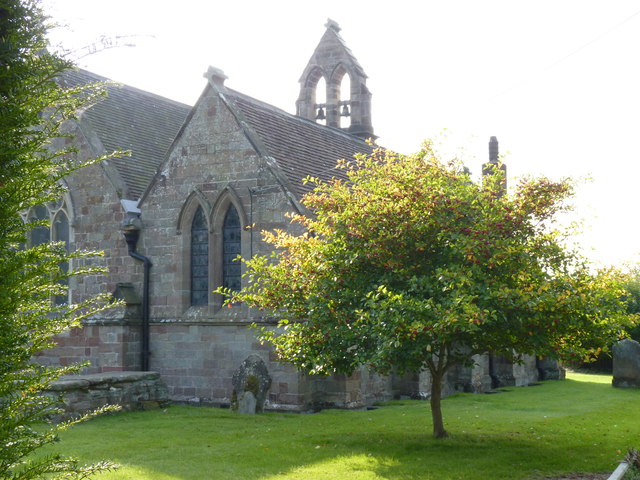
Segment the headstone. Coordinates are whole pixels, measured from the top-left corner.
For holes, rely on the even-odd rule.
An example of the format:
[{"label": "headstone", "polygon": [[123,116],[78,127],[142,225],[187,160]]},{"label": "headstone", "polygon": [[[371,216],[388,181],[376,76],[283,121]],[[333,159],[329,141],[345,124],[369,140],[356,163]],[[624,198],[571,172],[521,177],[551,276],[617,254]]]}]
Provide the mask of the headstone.
[{"label": "headstone", "polygon": [[470,391],[474,393],[482,393],[490,391],[492,388],[492,379],[490,375],[490,360],[488,355],[473,355],[474,365],[471,371],[471,378]]},{"label": "headstone", "polygon": [[249,391],[255,396],[255,412],[260,413],[263,411],[268,392],[271,385],[271,378],[268,373],[267,367],[262,358],[255,354],[252,354],[244,360],[240,366],[234,373],[232,379],[232,383],[239,408],[239,402],[245,392]]},{"label": "headstone", "polygon": [[640,343],[634,340],[628,339],[624,339],[615,344],[613,348],[613,379],[612,383],[614,387],[625,388],[640,388]]},{"label": "headstone", "polygon": [[539,379],[540,375],[536,363],[536,358],[534,355],[524,354],[518,355],[518,360],[513,363],[513,373],[516,386],[527,386],[536,383]]},{"label": "headstone", "polygon": [[561,380],[565,379],[566,375],[566,370],[559,364],[557,360],[547,357],[538,358],[536,363],[539,374],[539,380]]},{"label": "headstone", "polygon": [[257,402],[255,397],[251,391],[246,391],[238,396],[238,405],[237,412],[244,414],[255,414],[256,412]]},{"label": "headstone", "polygon": [[492,379],[492,387],[497,388],[516,385],[516,381],[513,369],[513,361],[502,355],[490,355],[490,375]]}]

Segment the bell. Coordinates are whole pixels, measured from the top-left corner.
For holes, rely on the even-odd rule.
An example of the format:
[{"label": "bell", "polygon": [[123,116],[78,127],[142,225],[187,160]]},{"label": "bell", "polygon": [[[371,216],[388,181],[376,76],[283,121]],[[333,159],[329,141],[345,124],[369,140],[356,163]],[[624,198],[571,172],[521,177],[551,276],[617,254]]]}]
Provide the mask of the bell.
[{"label": "bell", "polygon": [[342,109],[341,116],[347,117],[351,115],[350,114],[349,108],[347,104],[344,104]]},{"label": "bell", "polygon": [[325,115],[324,111],[322,107],[321,106],[318,110],[316,117],[316,120],[325,120]]}]

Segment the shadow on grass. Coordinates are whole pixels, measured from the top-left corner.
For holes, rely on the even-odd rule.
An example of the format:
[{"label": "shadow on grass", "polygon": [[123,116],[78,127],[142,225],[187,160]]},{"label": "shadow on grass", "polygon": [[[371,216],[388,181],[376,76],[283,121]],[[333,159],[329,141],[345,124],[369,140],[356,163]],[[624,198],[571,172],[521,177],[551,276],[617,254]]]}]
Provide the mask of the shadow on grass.
[{"label": "shadow on grass", "polygon": [[[319,453],[299,457],[294,465],[290,465],[286,474],[275,472],[261,476],[261,480],[314,478],[331,479],[340,471],[340,478],[403,480],[412,479],[433,480],[464,479],[468,480],[529,479],[539,476],[543,472],[547,474],[557,472],[593,471],[593,466],[587,464],[582,457],[583,453],[577,444],[573,449],[561,450],[553,442],[500,437],[483,434],[461,434],[445,440],[435,440],[428,434],[407,438],[401,435],[389,434],[378,436],[378,443],[372,443],[369,435],[351,435],[347,442],[342,438],[327,439]],[[567,463],[573,464],[567,470]]]},{"label": "shadow on grass", "polygon": [[[431,436],[425,410],[422,425],[402,423],[390,425],[388,416],[362,415],[358,412],[344,412],[304,416],[265,416],[258,420],[216,416],[197,426],[188,421],[171,429],[159,428],[148,430],[146,438],[139,437],[146,430],[142,424],[135,434],[120,445],[102,449],[98,444],[91,449],[96,458],[110,458],[125,465],[123,470],[104,476],[109,479],[163,480],[256,479],[267,480],[334,479],[338,478],[403,480],[412,479],[436,480],[457,479],[530,479],[538,472],[600,471],[583,461],[583,456],[594,458],[593,445],[587,452],[578,439],[573,443],[558,445],[554,438],[533,436],[538,432],[508,433],[454,433],[451,439],[436,440]],[[108,428],[101,435],[105,445],[119,443]],[[360,428],[353,427],[353,415]],[[119,428],[116,421],[112,427]]]},{"label": "shadow on grass", "polygon": [[600,380],[573,378],[565,382],[545,382],[537,388],[515,388],[505,395],[458,395],[444,399],[445,423],[453,437],[436,441],[432,435],[428,402],[409,401],[370,411],[325,411],[313,415],[273,414],[242,416],[225,410],[188,407],[171,407],[166,411],[126,413],[98,419],[76,427],[65,434],[62,444],[66,453],[77,455],[83,461],[110,459],[125,465],[120,471],[98,476],[98,480],[213,480],[217,479],[310,480],[346,478],[356,480],[533,479],[556,473],[611,471],[629,446],[637,445],[640,428],[640,391],[620,391]]}]

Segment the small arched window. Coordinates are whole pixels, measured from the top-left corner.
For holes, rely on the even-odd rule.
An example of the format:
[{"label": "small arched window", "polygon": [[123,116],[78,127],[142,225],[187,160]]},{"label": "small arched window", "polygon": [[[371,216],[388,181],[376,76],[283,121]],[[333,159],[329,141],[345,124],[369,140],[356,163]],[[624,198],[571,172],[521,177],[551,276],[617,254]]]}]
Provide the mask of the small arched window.
[{"label": "small arched window", "polygon": [[241,263],[235,259],[241,254],[241,225],[238,213],[234,206],[230,205],[225,216],[223,226],[223,263],[222,267],[223,287],[227,288],[233,291],[237,291],[241,289]]},{"label": "small arched window", "polygon": [[209,236],[207,224],[203,209],[199,205],[192,220],[191,232],[191,305],[208,305],[209,281],[208,267],[209,263]]}]

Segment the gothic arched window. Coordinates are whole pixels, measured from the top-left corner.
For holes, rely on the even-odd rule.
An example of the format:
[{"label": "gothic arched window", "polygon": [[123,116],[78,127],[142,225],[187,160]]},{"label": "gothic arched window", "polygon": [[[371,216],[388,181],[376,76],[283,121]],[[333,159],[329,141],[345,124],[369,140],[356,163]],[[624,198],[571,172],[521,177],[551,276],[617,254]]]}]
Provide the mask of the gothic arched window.
[{"label": "gothic arched window", "polygon": [[223,263],[222,268],[223,286],[233,291],[238,291],[241,287],[241,263],[235,259],[241,254],[241,225],[238,213],[234,206],[230,205],[226,213],[223,225]]},{"label": "gothic arched window", "polygon": [[[36,206],[31,209],[27,215],[27,221],[32,222],[39,221],[44,223],[37,226],[30,231],[28,242],[30,247],[39,245],[50,242],[63,242],[68,254],[70,250],[70,225],[66,202],[62,199]],[[54,298],[55,304],[63,304],[68,302],[68,295],[59,295]],[[69,263],[65,261],[60,263],[60,269],[63,274],[69,273]],[[68,286],[68,278],[64,278],[61,282],[61,284]]]},{"label": "gothic arched window", "polygon": [[193,218],[191,226],[191,292],[191,305],[208,305],[209,283],[208,267],[209,263],[209,238],[207,222],[202,207],[198,207]]}]

